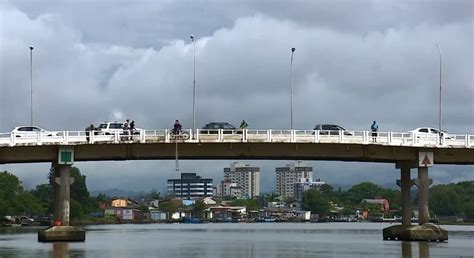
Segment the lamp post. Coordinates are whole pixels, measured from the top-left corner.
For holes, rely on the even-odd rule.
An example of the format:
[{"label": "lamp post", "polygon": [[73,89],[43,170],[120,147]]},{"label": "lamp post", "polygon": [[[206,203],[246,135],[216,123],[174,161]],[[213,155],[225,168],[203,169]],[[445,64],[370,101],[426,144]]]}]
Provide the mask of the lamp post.
[{"label": "lamp post", "polygon": [[196,82],[195,77],[196,73],[195,50],[195,39],[193,35],[190,35],[190,38],[192,42],[193,46],[193,109],[192,113],[193,119],[193,125],[192,138],[194,141],[195,137],[196,130],[195,121],[195,100],[196,86]]},{"label": "lamp post", "polygon": [[291,57],[290,66],[291,84],[291,97],[290,104],[291,102],[290,113],[290,129],[293,130],[293,59],[295,50],[294,46],[292,49],[291,47]]},{"label": "lamp post", "polygon": [[439,112],[438,116],[439,122],[438,128],[441,134],[442,126],[442,57],[440,49],[439,44],[436,44],[437,50],[438,48],[439,58]]},{"label": "lamp post", "polygon": [[33,54],[32,54],[34,47],[32,46],[29,47],[30,51],[30,78],[31,102],[31,120],[30,122],[32,127],[34,124],[34,114],[33,97]]}]

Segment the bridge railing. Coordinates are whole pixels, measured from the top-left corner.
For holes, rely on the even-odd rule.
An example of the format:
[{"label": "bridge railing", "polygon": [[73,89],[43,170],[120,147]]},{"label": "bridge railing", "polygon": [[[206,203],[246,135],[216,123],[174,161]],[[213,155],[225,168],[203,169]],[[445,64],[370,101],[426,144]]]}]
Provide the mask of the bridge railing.
[{"label": "bridge railing", "polygon": [[474,147],[474,135],[466,134],[451,134],[445,137],[440,137],[436,135],[427,135],[408,132],[378,132],[374,135],[371,131],[341,131],[307,130],[243,129],[226,130],[222,129],[198,129],[193,140],[192,129],[185,129],[179,137],[171,136],[172,129],[159,129],[157,130],[140,130],[128,133],[106,133],[98,131],[59,131],[16,135],[12,133],[0,133],[0,146],[37,145],[66,145],[89,144],[107,144],[136,142],[145,143],[169,143],[177,141],[190,143],[207,142],[257,142],[280,143],[329,143],[374,144],[397,146],[438,147]]}]

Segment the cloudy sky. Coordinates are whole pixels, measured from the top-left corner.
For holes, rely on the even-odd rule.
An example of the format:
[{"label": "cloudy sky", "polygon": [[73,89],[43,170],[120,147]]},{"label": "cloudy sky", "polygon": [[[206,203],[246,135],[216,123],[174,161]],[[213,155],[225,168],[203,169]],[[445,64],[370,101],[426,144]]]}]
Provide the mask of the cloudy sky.
[{"label": "cloudy sky", "polygon": [[[440,44],[443,60],[443,128],[452,133],[474,133],[473,23],[474,3],[469,0],[399,1],[280,1],[276,0],[248,1],[209,1],[43,0],[0,0],[0,132],[7,132],[17,125],[30,124],[30,46],[34,46],[33,61],[35,123],[49,130],[81,130],[91,123],[132,118],[140,128],[169,128],[175,119],[179,119],[186,128],[192,127],[192,101],[193,47],[188,35],[196,36],[196,122],[199,127],[210,121],[228,121],[236,126],[244,118],[252,128],[288,129],[290,125],[290,48],[296,47],[294,62],[294,128],[311,129],[318,123],[335,123],[354,130],[368,130],[372,120],[377,120],[381,131],[406,131],[421,126],[438,126],[439,56],[435,44]],[[154,187],[163,191],[167,178],[176,176],[174,161],[133,161],[127,162],[88,162],[76,164],[87,177],[90,190],[117,188],[146,191]],[[392,183],[400,176],[392,164],[374,164],[331,162],[307,162],[316,169],[316,177],[331,184],[351,184],[369,180],[379,184]],[[0,165],[0,169],[14,172],[28,188],[45,182],[50,164],[25,164],[21,165]],[[436,166],[430,170],[435,183],[447,183],[474,179],[474,166]],[[182,171],[194,171],[205,177],[221,180],[224,166],[230,165],[230,161],[181,161]],[[274,190],[275,167],[285,165],[290,161],[245,161],[253,165],[262,167],[262,191]]]}]

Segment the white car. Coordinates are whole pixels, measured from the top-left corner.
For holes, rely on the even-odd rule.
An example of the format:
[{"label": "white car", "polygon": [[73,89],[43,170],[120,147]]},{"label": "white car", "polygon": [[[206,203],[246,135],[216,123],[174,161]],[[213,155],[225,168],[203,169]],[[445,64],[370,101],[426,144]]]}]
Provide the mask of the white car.
[{"label": "white car", "polygon": [[422,127],[409,131],[410,132],[416,134],[417,138],[433,138],[435,139],[440,136],[446,139],[451,139],[454,137],[447,133],[448,132],[442,131],[440,132],[438,129],[429,127]]},{"label": "white car", "polygon": [[55,132],[47,131],[40,127],[36,126],[19,126],[14,128],[11,132],[15,137],[26,137],[24,138],[31,137],[36,137],[41,133],[43,137],[44,136],[58,136],[57,132]]},{"label": "white car", "polygon": [[[114,135],[117,130],[120,135],[124,134],[123,125],[123,123],[121,122],[103,122],[105,123],[101,123],[98,128],[99,131],[106,135]],[[132,134],[139,134],[140,129],[139,128],[135,128],[133,132],[130,133]]]}]

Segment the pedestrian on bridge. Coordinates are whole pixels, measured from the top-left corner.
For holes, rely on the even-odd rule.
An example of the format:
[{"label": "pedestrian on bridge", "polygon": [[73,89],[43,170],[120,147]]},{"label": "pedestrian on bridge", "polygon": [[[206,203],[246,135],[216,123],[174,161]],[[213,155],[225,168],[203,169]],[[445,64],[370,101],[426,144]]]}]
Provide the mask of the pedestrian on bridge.
[{"label": "pedestrian on bridge", "polygon": [[244,119],[240,125],[240,129],[245,129],[249,126],[248,125]]},{"label": "pedestrian on bridge", "polygon": [[378,126],[375,120],[374,120],[371,126],[372,136],[372,141],[375,142],[378,140],[376,139],[377,137]]}]

